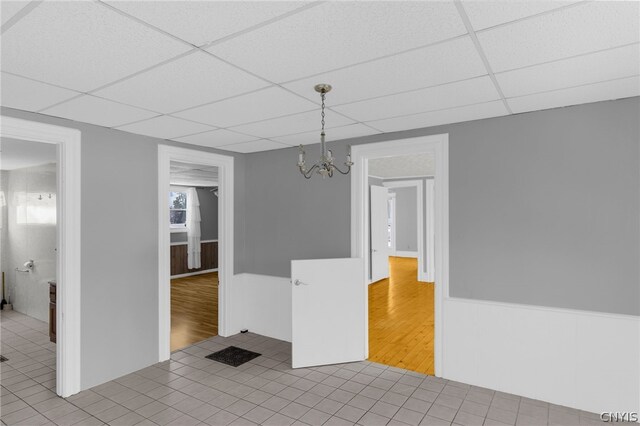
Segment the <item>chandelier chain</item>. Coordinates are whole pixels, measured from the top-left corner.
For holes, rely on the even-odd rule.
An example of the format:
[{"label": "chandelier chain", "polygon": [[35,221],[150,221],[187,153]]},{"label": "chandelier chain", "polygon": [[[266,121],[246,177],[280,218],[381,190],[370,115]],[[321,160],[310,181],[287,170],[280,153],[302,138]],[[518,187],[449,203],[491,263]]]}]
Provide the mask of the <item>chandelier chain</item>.
[{"label": "chandelier chain", "polygon": [[321,94],[321,101],[322,99],[321,108],[321,120],[322,134],[324,134],[325,124],[325,94],[323,91]]}]

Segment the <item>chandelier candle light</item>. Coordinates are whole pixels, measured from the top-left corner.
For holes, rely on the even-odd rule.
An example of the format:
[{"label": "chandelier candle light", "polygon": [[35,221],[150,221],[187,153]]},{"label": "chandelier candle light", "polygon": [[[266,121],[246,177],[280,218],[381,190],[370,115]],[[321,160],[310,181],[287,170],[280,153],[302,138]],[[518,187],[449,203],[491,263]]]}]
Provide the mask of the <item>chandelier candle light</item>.
[{"label": "chandelier candle light", "polygon": [[335,165],[331,150],[327,150],[325,140],[325,95],[333,88],[328,84],[318,84],[314,86],[316,92],[320,93],[322,102],[321,105],[321,157],[319,162],[313,164],[311,168],[307,169],[305,162],[305,153],[303,145],[299,145],[299,158],[297,164],[301,173],[306,179],[310,179],[314,171],[324,178],[333,176],[334,170],[344,175],[348,174],[354,164],[351,160],[350,149],[345,162],[346,171],[343,171]]}]

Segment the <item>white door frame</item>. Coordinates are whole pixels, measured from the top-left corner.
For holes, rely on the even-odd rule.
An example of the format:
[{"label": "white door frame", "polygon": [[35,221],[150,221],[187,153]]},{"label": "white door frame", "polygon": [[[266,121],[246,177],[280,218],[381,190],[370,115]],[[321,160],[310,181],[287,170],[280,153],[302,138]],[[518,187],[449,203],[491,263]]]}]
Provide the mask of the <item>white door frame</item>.
[{"label": "white door frame", "polygon": [[391,225],[390,240],[391,244],[390,251],[390,255],[395,256],[396,252],[396,204],[397,198],[395,193],[389,193],[389,197],[391,214],[392,222],[391,220]]},{"label": "white door frame", "polygon": [[[442,311],[445,299],[449,297],[449,209],[448,134],[435,135],[352,146],[352,158],[356,165],[352,170],[351,179],[351,256],[364,258],[364,268],[363,273],[366,278],[369,265],[367,253],[368,218],[365,213],[368,205],[368,160],[372,158],[380,158],[429,152],[434,153],[435,159],[435,296],[435,326],[434,353],[435,375],[441,377],[443,370],[443,338],[444,328]],[[367,340],[365,351],[368,357],[368,321],[364,321]],[[368,301],[366,301],[366,311],[368,316]]]},{"label": "white door frame", "polygon": [[171,317],[170,276],[170,228],[168,224],[169,210],[167,199],[170,186],[170,161],[176,161],[201,165],[218,167],[219,181],[218,210],[218,274],[219,282],[218,293],[218,335],[227,336],[229,325],[231,298],[230,284],[234,274],[234,157],[192,149],[182,148],[165,145],[158,145],[158,193],[159,213],[158,217],[159,303],[159,361],[164,361],[170,358]]},{"label": "white door frame", "polygon": [[9,117],[0,116],[0,136],[9,138],[57,145],[57,252],[56,275],[57,283],[56,308],[57,341],[56,348],[56,393],[64,398],[79,392],[81,387],[81,210],[81,134],[79,130]]},{"label": "white door frame", "polygon": [[[426,277],[424,269],[425,262],[424,239],[424,215],[423,202],[424,186],[422,180],[407,180],[403,181],[395,181],[383,182],[383,186],[390,188],[416,188],[417,214],[416,218],[417,222],[417,252],[418,266],[417,277],[418,281],[425,281]],[[402,254],[402,251],[397,250],[397,246],[395,252]]]}]

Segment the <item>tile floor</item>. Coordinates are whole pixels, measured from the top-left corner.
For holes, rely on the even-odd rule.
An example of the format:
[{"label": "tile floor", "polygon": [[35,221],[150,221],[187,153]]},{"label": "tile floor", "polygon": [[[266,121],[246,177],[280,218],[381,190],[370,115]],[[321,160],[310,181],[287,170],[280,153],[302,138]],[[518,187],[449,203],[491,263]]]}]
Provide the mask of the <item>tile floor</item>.
[{"label": "tile floor", "polygon": [[[64,399],[55,396],[55,346],[49,343],[45,324],[15,312],[2,312],[2,352],[9,360],[0,364],[2,385],[1,417],[2,425],[176,425],[347,425],[459,425],[463,426],[540,425],[587,425],[600,423],[598,415],[369,362],[362,362],[292,370],[290,366],[290,344],[250,333],[227,338],[215,337],[173,353],[171,359]],[[236,368],[203,358],[210,353],[232,345],[261,353],[260,357]]]}]

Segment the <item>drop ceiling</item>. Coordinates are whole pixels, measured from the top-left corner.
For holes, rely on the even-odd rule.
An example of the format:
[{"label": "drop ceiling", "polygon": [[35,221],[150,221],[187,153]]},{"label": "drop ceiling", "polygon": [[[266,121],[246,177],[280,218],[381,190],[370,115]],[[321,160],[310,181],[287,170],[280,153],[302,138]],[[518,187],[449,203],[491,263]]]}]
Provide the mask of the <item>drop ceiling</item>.
[{"label": "drop ceiling", "polygon": [[319,100],[312,85],[325,81],[335,87],[327,96],[327,137],[329,141],[640,95],[640,2],[538,1],[457,1],[335,2],[89,1],[67,2],[2,2],[1,105],[145,135],[243,153],[277,149],[318,142]]}]

